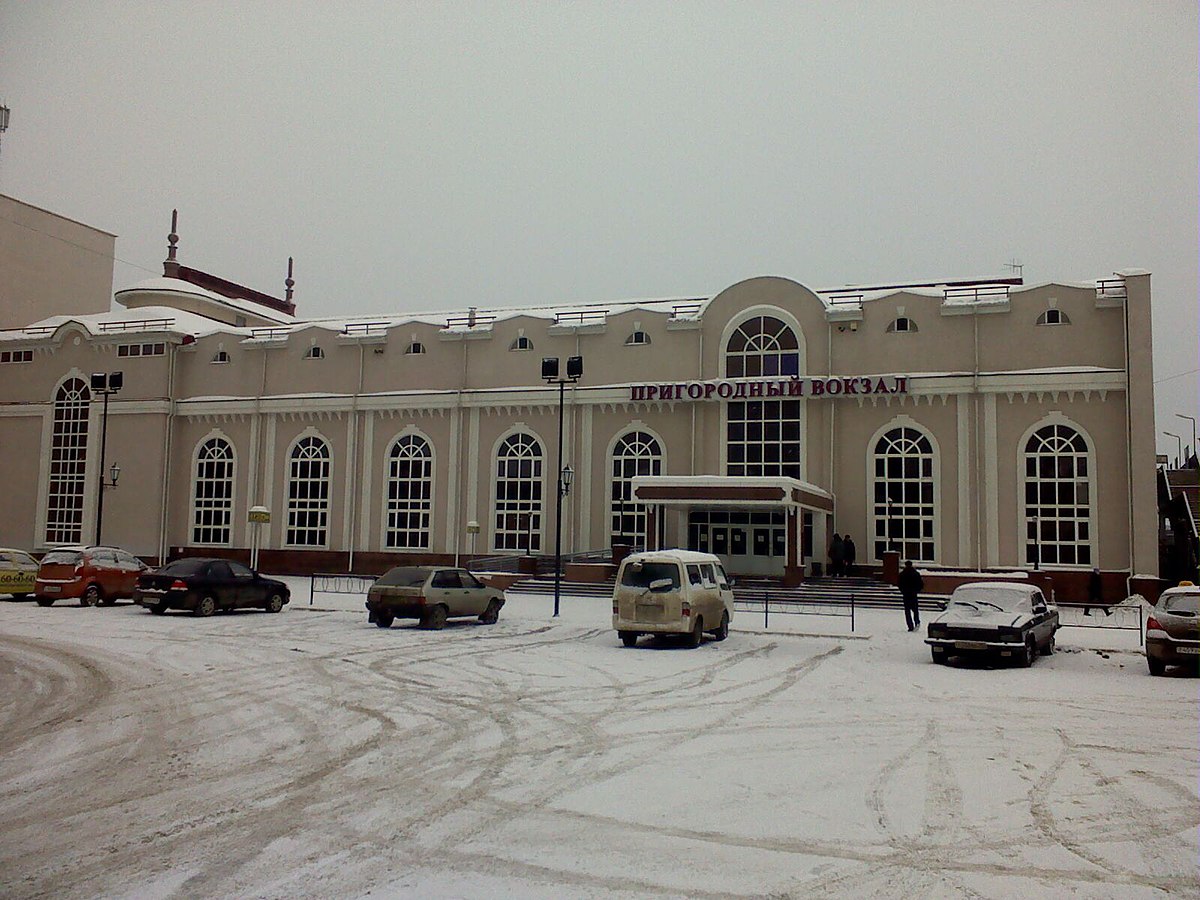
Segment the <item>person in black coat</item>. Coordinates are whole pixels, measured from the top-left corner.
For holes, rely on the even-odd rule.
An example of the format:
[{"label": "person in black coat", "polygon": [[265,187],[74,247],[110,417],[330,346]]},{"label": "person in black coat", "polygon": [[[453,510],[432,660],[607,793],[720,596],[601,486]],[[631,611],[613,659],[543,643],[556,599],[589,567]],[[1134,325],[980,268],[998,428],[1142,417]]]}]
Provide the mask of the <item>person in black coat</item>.
[{"label": "person in black coat", "polygon": [[843,539],[843,553],[845,566],[843,574],[852,575],[856,560],[856,547],[851,536],[847,533]]},{"label": "person in black coat", "polygon": [[833,536],[828,553],[830,565],[830,573],[831,577],[835,577],[840,576],[843,572],[843,565],[845,557],[843,540],[836,532]]},{"label": "person in black coat", "polygon": [[1091,610],[1093,606],[1104,610],[1107,615],[1111,615],[1111,608],[1104,604],[1102,596],[1103,592],[1103,584],[1101,574],[1099,568],[1093,568],[1092,572],[1089,578],[1088,597],[1089,602],[1085,607],[1084,616],[1091,616]]},{"label": "person in black coat", "polygon": [[899,575],[897,585],[902,595],[906,620],[910,633],[920,627],[918,597],[924,586],[923,580],[919,573],[913,566],[912,560],[908,560]]}]

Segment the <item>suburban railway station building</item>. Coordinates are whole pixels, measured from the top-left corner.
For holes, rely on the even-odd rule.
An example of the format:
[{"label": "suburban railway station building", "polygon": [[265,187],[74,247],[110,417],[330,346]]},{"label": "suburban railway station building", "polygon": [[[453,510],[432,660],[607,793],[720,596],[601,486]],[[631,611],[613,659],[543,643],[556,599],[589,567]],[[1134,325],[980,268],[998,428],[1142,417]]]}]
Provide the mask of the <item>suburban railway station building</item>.
[{"label": "suburban railway station building", "polygon": [[[853,535],[860,563],[875,564],[889,548],[924,566],[1042,568],[1066,586],[1098,566],[1110,577],[1158,573],[1149,272],[1125,270],[1094,281],[1027,285],[1016,279],[931,282],[815,290],[785,277],[751,277],[709,296],[501,309],[465,303],[460,311],[325,319],[298,316],[290,273],[281,299],[180,264],[173,230],[163,275],[118,292],[111,312],[63,313],[0,332],[0,477],[7,509],[0,523],[0,543],[38,550],[95,539],[99,485],[119,465],[118,485],[104,489],[103,538],[152,560],[182,553],[244,556],[258,527],[262,568],[272,571],[379,571],[391,564],[553,551],[559,472],[560,387],[542,380],[542,359],[582,357],[583,375],[563,390],[562,459],[573,477],[563,503],[563,553],[598,550],[616,544],[689,547],[719,553],[732,573],[799,576],[823,561],[833,533]],[[108,395],[106,437],[102,397],[92,392],[92,374],[123,372],[121,391]],[[270,523],[250,525],[250,507],[266,507]]]}]

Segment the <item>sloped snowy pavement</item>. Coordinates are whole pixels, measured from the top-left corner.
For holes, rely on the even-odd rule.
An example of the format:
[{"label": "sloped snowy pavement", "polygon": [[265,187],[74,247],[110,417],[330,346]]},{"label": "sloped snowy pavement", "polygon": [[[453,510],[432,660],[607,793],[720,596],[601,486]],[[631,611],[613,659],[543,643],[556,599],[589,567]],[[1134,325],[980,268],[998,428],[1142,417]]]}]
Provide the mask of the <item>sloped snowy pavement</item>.
[{"label": "sloped snowy pavement", "polygon": [[126,896],[619,897],[1063,895],[1087,897],[1195,895],[1198,828],[1196,679],[1149,677],[1130,634],[1108,634],[1112,652],[1083,649],[1068,629],[1059,634],[1064,650],[1026,670],[934,666],[919,635],[904,632],[898,614],[871,612],[851,638],[837,619],[795,620],[789,631],[831,632],[819,637],[742,630],[693,651],[665,644],[623,649],[608,626],[608,603],[568,597],[557,620],[546,597],[511,598],[497,626],[453,623],[441,632],[369,626],[359,598],[345,598],[346,611],[309,612],[298,590],[295,607],[276,617],[251,611],[207,619],[150,616],[135,608],[75,609],[0,602],[0,727],[0,896]]}]

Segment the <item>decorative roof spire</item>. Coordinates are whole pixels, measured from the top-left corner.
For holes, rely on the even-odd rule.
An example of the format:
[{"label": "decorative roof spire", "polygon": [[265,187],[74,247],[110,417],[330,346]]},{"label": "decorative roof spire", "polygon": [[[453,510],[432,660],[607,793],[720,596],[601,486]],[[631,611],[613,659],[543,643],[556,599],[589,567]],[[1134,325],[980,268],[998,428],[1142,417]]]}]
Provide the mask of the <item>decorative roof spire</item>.
[{"label": "decorative roof spire", "polygon": [[172,212],[171,231],[168,236],[168,256],[166,261],[164,261],[164,276],[169,277],[177,277],[179,266],[176,256],[179,237],[177,230],[178,210],[174,208]]},{"label": "decorative roof spire", "polygon": [[293,288],[295,283],[293,279],[293,258],[289,256],[288,263],[287,277],[285,280],[285,300],[291,303],[293,295]]}]

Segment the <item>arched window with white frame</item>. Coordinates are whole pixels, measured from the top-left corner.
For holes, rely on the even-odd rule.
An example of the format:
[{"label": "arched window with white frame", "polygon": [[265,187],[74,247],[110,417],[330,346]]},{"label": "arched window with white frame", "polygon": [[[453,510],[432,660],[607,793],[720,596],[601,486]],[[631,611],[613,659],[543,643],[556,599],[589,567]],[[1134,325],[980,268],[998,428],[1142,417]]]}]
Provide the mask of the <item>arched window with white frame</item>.
[{"label": "arched window with white frame", "polygon": [[433,453],[428,441],[420,435],[410,434],[401,436],[394,441],[389,451],[386,505],[385,547],[390,550],[425,550],[430,548],[430,527],[432,503],[432,477]]},{"label": "arched window with white frame", "polygon": [[200,444],[195,455],[193,490],[193,520],[192,543],[196,545],[213,545],[226,546],[231,545],[235,459],[232,445],[222,437],[213,437]]},{"label": "arched window with white frame", "polygon": [[494,549],[532,552],[541,550],[543,483],[543,451],[540,442],[534,436],[524,433],[516,433],[505,439],[497,450],[496,463]]},{"label": "arched window with white frame", "polygon": [[872,509],[874,525],[873,554],[876,560],[882,559],[884,552],[890,550],[899,551],[901,559],[933,563],[937,558],[936,536],[938,532],[936,517],[934,464],[936,455],[930,438],[916,427],[900,426],[889,430],[879,437],[873,449],[873,482]]},{"label": "arched window with white frame", "polygon": [[53,405],[45,538],[47,544],[78,543],[83,539],[83,514],[87,487],[86,470],[91,393],[87,385],[81,378],[70,378],[61,384],[55,394]]},{"label": "arched window with white frame", "polygon": [[[726,404],[726,474],[732,476],[784,476],[802,478],[801,400],[788,398],[733,401]],[[727,378],[763,378],[796,376],[799,372],[800,347],[797,336],[790,326],[775,316],[759,315],[742,322],[729,337],[725,349],[725,368]]]},{"label": "arched window with white frame", "polygon": [[635,430],[622,435],[614,445],[611,457],[610,508],[610,538],[636,546],[645,546],[647,533],[647,507],[632,498],[632,479],[639,475],[658,475],[662,473],[663,453],[660,443],[654,436],[644,431]]},{"label": "arched window with white frame", "polygon": [[331,477],[331,452],[328,444],[323,438],[310,435],[299,440],[291,449],[289,460],[286,545],[296,547],[325,547],[328,543],[328,535]]},{"label": "arched window with white frame", "polygon": [[1023,448],[1025,544],[1025,561],[1029,564],[1072,566],[1093,566],[1092,533],[1093,509],[1090,482],[1092,467],[1088,445],[1081,432],[1066,424],[1054,423],[1038,428],[1028,439]]}]

